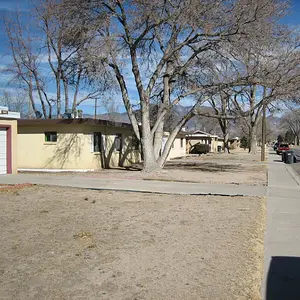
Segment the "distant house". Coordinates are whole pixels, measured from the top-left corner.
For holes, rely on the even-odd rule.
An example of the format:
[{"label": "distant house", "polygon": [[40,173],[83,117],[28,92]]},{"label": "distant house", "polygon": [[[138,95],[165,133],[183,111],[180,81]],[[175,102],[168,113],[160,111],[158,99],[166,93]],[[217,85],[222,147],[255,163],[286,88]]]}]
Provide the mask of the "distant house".
[{"label": "distant house", "polygon": [[194,145],[199,144],[208,144],[210,148],[210,152],[215,152],[217,151],[218,141],[218,136],[207,133],[199,130],[194,132],[186,134],[186,144],[187,142],[186,151],[188,153],[190,153],[190,151]]},{"label": "distant house", "polygon": [[[237,137],[233,138],[229,138],[228,141],[228,145],[230,148],[231,149],[236,149],[240,147],[240,139]],[[219,136],[218,141],[218,146],[221,146],[223,150],[224,146],[224,138],[220,138]]]},{"label": "distant house", "polygon": [[[186,156],[186,132],[182,131],[180,132],[179,132],[174,141],[172,145],[169,153],[168,160],[172,159],[173,158],[182,157]],[[166,143],[169,136],[169,132],[165,132],[163,137],[162,144],[162,149],[163,149]]]},{"label": "distant house", "polygon": [[140,161],[140,148],[139,143],[135,136],[131,125],[126,123],[118,123],[104,120],[90,119],[28,119],[18,121],[18,168],[22,170],[33,170],[58,169],[77,171],[90,171],[105,168],[122,166],[126,166]]},{"label": "distant house", "polygon": [[20,113],[8,111],[8,107],[0,106],[0,175],[9,174],[13,174],[17,173],[17,119],[20,118]]}]

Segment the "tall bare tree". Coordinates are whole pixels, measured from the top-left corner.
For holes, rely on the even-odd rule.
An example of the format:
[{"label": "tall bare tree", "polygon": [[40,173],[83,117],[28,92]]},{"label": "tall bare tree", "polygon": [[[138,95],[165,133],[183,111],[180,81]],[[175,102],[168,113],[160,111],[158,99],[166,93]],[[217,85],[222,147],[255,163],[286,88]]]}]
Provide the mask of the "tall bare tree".
[{"label": "tall bare tree", "polygon": [[287,130],[291,131],[294,136],[295,142],[298,146],[299,145],[300,139],[300,111],[299,109],[293,110],[287,113],[283,116],[282,122],[283,128],[284,126]]},{"label": "tall bare tree", "polygon": [[[245,85],[249,80],[249,74],[243,76],[234,72],[230,79],[218,80],[211,82],[207,80],[207,71],[214,62],[214,54],[224,50],[232,49],[246,41],[255,44],[259,44],[276,32],[278,21],[285,11],[285,3],[273,0],[200,1],[193,0],[187,1],[173,0],[169,1],[155,0],[151,1],[139,0],[126,1],[118,0],[97,1],[89,0],[64,0],[69,27],[87,26],[99,34],[89,46],[97,49],[99,57],[114,74],[119,86],[123,101],[137,138],[141,141],[144,155],[144,171],[156,171],[163,167],[174,140],[183,125],[195,115],[195,107],[207,92],[235,86]],[[175,125],[163,149],[161,144],[165,119],[169,111],[175,106],[193,95],[193,106]],[[128,88],[133,77],[142,116],[140,129],[132,107],[136,99],[131,99]],[[151,126],[150,117],[150,110],[151,100],[155,93],[161,96],[156,122]],[[94,25],[100,19],[104,21],[97,29]],[[128,65],[132,72],[128,77]]]},{"label": "tall bare tree", "polygon": [[[75,32],[69,28],[64,19],[64,14],[61,8],[61,1],[53,0],[36,0],[32,9],[29,23],[25,24],[24,19],[21,14],[17,12],[9,15],[5,17],[6,31],[10,46],[10,53],[13,58],[13,64],[6,69],[16,79],[22,83],[22,88],[26,87],[31,103],[32,108],[38,118],[40,115],[37,108],[37,103],[42,107],[42,113],[44,118],[53,118],[53,107],[55,107],[55,113],[58,118],[61,118],[63,113],[71,111],[75,114],[77,109],[80,104],[87,100],[98,98],[103,91],[107,87],[104,72],[99,74],[94,74],[92,67],[99,66],[99,62],[90,55],[90,60],[83,62],[82,56],[86,49],[87,43],[93,37],[85,35],[85,31]],[[50,82],[55,82],[55,88],[50,88]],[[71,44],[68,39],[69,35],[73,37]],[[45,69],[48,69],[47,75],[45,75]]]},{"label": "tall bare tree", "polygon": [[14,92],[5,90],[6,89],[2,89],[0,98],[0,105],[7,106],[10,111],[19,112],[23,118],[29,116],[30,114],[30,107],[28,107],[28,103],[27,94],[26,92],[22,90],[18,90]]}]

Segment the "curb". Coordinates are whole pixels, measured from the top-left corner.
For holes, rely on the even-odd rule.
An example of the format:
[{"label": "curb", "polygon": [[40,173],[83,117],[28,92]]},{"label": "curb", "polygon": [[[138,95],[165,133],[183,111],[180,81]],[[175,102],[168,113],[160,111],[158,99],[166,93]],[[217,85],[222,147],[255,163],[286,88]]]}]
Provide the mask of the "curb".
[{"label": "curb", "polygon": [[300,177],[296,171],[294,170],[292,165],[285,165],[286,168],[288,172],[292,177],[297,184],[298,185],[300,186]]}]

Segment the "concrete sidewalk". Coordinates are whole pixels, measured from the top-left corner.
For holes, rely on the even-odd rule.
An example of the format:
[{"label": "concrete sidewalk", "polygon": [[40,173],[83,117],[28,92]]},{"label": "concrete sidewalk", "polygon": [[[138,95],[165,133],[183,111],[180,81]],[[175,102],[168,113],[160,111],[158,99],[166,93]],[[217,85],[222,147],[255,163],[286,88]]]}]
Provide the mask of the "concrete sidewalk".
[{"label": "concrete sidewalk", "polygon": [[268,174],[267,211],[267,224],[265,238],[265,260],[264,277],[262,289],[262,295],[264,300],[272,300],[287,299],[289,300],[300,299],[300,186],[298,185],[299,179],[291,166],[285,164],[280,161],[280,157],[274,153],[269,154]]},{"label": "concrete sidewalk", "polygon": [[0,184],[6,184],[27,183],[47,185],[65,186],[81,188],[87,188],[103,190],[111,190],[128,191],[145,192],[169,194],[200,195],[217,195],[240,196],[266,196],[267,187],[263,186],[233,185],[235,184],[218,184],[196,183],[173,182],[141,180],[111,180],[96,178],[92,178],[75,174],[77,175],[67,175],[23,174],[18,175],[10,175],[0,176]]}]

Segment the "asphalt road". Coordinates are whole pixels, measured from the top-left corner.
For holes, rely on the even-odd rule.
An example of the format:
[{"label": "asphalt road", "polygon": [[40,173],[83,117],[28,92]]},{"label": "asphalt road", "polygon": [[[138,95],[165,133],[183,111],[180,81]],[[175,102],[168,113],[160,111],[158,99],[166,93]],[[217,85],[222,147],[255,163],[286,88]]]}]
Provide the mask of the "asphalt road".
[{"label": "asphalt road", "polygon": [[300,148],[294,148],[296,149],[292,149],[294,150],[294,154],[296,157],[297,161],[300,161]]},{"label": "asphalt road", "polygon": [[292,149],[294,150],[294,154],[296,157],[297,163],[295,163],[291,165],[296,172],[300,175],[300,148],[296,148],[298,149]]}]

